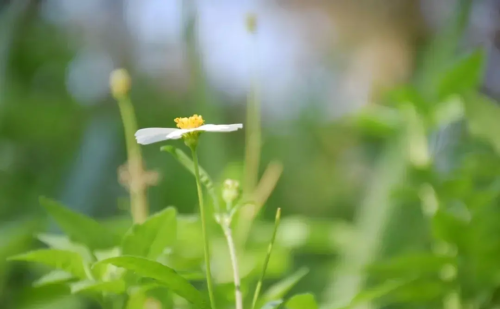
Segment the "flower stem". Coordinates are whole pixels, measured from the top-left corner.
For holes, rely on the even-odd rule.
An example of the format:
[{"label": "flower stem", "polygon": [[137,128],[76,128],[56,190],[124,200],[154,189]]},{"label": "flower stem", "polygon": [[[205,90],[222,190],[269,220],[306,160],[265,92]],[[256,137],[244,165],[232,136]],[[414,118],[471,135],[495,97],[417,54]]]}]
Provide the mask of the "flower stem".
[{"label": "flower stem", "polygon": [[279,209],[278,207],[276,214],[274,229],[271,240],[268,246],[268,249],[261,276],[257,284],[254,294],[251,309],[255,309],[262,286],[263,279],[264,279],[272,251],[273,245],[275,241],[276,236],[280,221],[281,211],[280,207]]},{"label": "flower stem", "polygon": [[146,195],[146,186],[143,180],[144,170],[142,156],[140,146],[135,141],[134,135],[137,130],[137,123],[133,107],[128,97],[126,96],[122,96],[117,98],[120,111],[125,132],[125,138],[126,142],[128,159],[127,166],[130,176],[129,188],[131,201],[131,211],[134,223],[142,223],[147,219],[148,213],[148,205]]},{"label": "flower stem", "polygon": [[200,214],[202,226],[202,230],[204,246],[204,250],[205,262],[207,286],[211,305],[212,309],[216,309],[215,303],[213,289],[214,291],[211,272],[210,261],[210,255],[209,240],[207,228],[206,217],[204,203],[203,194],[200,180],[198,159],[196,151],[196,146],[190,146],[191,150],[193,159],[195,175],[197,187],[199,202]]},{"label": "flower stem", "polygon": [[225,223],[221,224],[228,246],[231,261],[233,270],[234,283],[235,287],[235,291],[236,309],[243,309],[243,299],[241,289],[241,284],[238,265],[237,258],[236,250],[234,242],[232,235],[231,227],[229,222]]}]

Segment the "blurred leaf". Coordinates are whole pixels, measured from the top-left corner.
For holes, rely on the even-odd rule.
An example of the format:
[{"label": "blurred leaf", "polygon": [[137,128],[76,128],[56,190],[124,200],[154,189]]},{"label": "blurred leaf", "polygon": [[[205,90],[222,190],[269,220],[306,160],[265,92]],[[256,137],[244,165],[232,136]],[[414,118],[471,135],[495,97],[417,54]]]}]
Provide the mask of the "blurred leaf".
[{"label": "blurred leaf", "polygon": [[36,262],[52,267],[65,271],[72,274],[77,277],[86,279],[87,277],[84,265],[84,261],[80,255],[74,252],[60,250],[54,249],[44,249],[40,250],[34,251],[12,257],[8,259],[10,260],[27,261],[32,262]]},{"label": "blurred leaf", "polygon": [[453,263],[454,259],[450,257],[439,256],[426,252],[406,254],[381,261],[370,266],[367,270],[373,275],[379,275],[384,278],[391,277],[411,277],[437,273],[446,264]]},{"label": "blurred leaf", "polygon": [[73,278],[73,275],[65,271],[59,270],[54,270],[45,275],[33,283],[34,288],[35,287],[39,287],[44,285],[60,283],[68,281]]},{"label": "blurred leaf", "polygon": [[163,251],[167,247],[173,245],[176,239],[177,229],[176,212],[175,208],[170,207],[150,217],[143,224],[134,224],[124,237],[122,245],[122,249],[123,255],[130,255],[139,256],[155,260]]},{"label": "blurred leaf", "polygon": [[443,127],[460,120],[464,117],[465,111],[463,102],[460,96],[450,96],[444,101],[439,104],[437,104],[433,110],[432,119],[433,124],[439,127]]},{"label": "blurred leaf", "polygon": [[[118,279],[122,279],[124,273],[126,273],[125,269],[120,269],[113,265],[102,263],[104,264],[95,263],[92,269],[92,272],[96,278],[98,278],[103,281],[112,281]],[[121,250],[118,246],[112,249],[95,251],[95,255],[98,261],[120,256],[121,254]]]},{"label": "blurred leaf", "polygon": [[2,222],[0,228],[0,265],[10,256],[28,250],[32,244],[33,233],[40,227],[40,221],[32,219],[20,219],[7,222]]},{"label": "blurred leaf", "polygon": [[73,240],[87,246],[91,249],[104,249],[113,247],[119,244],[120,238],[102,226],[96,221],[91,218],[75,212],[52,200],[45,198],[41,198],[40,202],[42,205],[54,218],[63,231]]},{"label": "blurred leaf", "polygon": [[180,276],[177,272],[170,268],[157,262],[149,260],[144,258],[128,256],[122,256],[104,260],[97,262],[94,266],[101,264],[110,264],[127,269],[136,273],[141,276],[155,279],[160,283],[164,285],[180,296],[184,298],[193,304],[200,308],[210,308],[209,301],[193,286],[184,278]]},{"label": "blurred leaf", "polygon": [[286,302],[285,307],[287,309],[318,309],[318,307],[317,303],[313,294],[308,293],[306,294],[302,294],[296,295],[292,297]]},{"label": "blurred leaf", "polygon": [[464,97],[466,116],[468,123],[468,128],[471,134],[490,143],[497,152],[500,153],[500,134],[497,133],[500,132],[500,108],[497,103],[485,96],[480,94],[469,94]]},{"label": "blurred leaf", "polygon": [[108,293],[121,294],[126,291],[126,284],[124,280],[103,281],[85,280],[83,281],[75,282],[70,285],[71,293],[75,294],[81,292],[100,292],[98,293],[104,292]]},{"label": "blurred leaf", "polygon": [[355,122],[358,127],[363,130],[364,133],[371,135],[381,136],[383,137],[395,132],[395,130],[399,127],[401,120],[398,111],[387,107],[381,106],[371,106],[366,108],[365,108],[355,115]]},{"label": "blurred leaf", "polygon": [[144,309],[144,305],[147,299],[148,295],[147,296],[148,291],[149,291],[160,286],[160,285],[154,283],[152,284],[144,285],[130,288],[128,293],[129,297],[127,302],[126,309]]},{"label": "blurred leaf", "polygon": [[36,236],[39,240],[47,245],[51,248],[56,249],[75,252],[82,256],[85,261],[92,262],[94,259],[89,249],[82,245],[71,242],[68,237],[64,235],[46,234],[37,234]]},{"label": "blurred leaf", "polygon": [[396,302],[405,302],[412,303],[427,302],[440,299],[449,290],[450,286],[446,283],[440,280],[420,280],[418,281],[414,281],[407,284],[401,286],[396,289],[391,293],[387,295],[387,301]]},{"label": "blurred leaf", "polygon": [[408,157],[408,161],[418,168],[423,168],[428,166],[431,160],[428,147],[427,132],[423,117],[419,114],[414,106],[410,104],[406,104],[401,107],[401,111],[404,116],[406,134],[405,138],[406,142],[406,149]]},{"label": "blurred leaf", "polygon": [[[20,290],[18,295],[12,295],[15,299],[13,303],[15,306],[6,308],[25,309],[55,309],[72,308],[70,309],[84,308],[83,304],[73,297],[69,296],[69,287],[65,284],[53,284],[37,287],[25,287],[24,289]],[[71,301],[60,303],[64,299]],[[5,309],[3,305],[1,309]]]},{"label": "blurred leaf", "polygon": [[366,302],[370,302],[387,295],[410,281],[407,280],[403,281],[389,281],[382,284],[366,290],[359,293],[352,301],[348,307],[350,307]]},{"label": "blurred leaf", "polygon": [[265,305],[260,308],[264,309],[274,309],[279,307],[283,302],[282,300],[273,300],[275,301],[270,301],[265,304]]},{"label": "blurred leaf", "polygon": [[422,114],[426,115],[431,112],[430,104],[429,104],[414,86],[408,85],[404,85],[391,90],[387,94],[386,92],[387,100],[393,105],[398,106],[402,104],[411,104],[417,108],[418,112]]},{"label": "blurred leaf", "polygon": [[483,51],[479,50],[468,55],[461,59],[445,72],[441,78],[438,87],[438,92],[439,98],[443,99],[452,94],[459,94],[477,89],[481,82],[484,69],[485,56]]},{"label": "blurred leaf", "polygon": [[265,303],[269,302],[273,300],[280,299],[284,297],[309,271],[307,268],[302,268],[297,271],[291,275],[281,280],[275,284],[268,288],[262,297],[261,303]]},{"label": "blurred leaf", "polygon": [[439,209],[436,213],[433,218],[432,224],[433,232],[435,237],[450,243],[455,244],[459,246],[464,245],[464,240],[467,234],[468,227],[466,222],[454,214],[443,210]]}]

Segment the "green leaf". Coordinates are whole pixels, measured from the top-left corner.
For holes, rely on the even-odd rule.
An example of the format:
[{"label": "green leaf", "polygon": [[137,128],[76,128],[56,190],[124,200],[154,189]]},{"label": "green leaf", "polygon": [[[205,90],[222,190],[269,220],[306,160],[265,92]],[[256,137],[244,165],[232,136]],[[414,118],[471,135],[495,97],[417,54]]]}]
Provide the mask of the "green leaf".
[{"label": "green leaf", "polygon": [[100,292],[98,293],[104,292],[108,293],[121,294],[126,291],[126,285],[125,281],[121,280],[105,281],[83,280],[78,282],[72,283],[70,286],[72,294],[83,292]]},{"label": "green leaf", "polygon": [[352,301],[349,307],[362,303],[366,302],[370,302],[377,299],[387,295],[392,292],[410,282],[412,280],[400,280],[398,281],[389,281],[382,284],[366,290],[359,293]]},{"label": "green leaf", "polygon": [[471,134],[491,144],[496,151],[500,154],[500,133],[500,122],[498,121],[500,118],[500,107],[493,101],[484,95],[478,94],[469,94],[464,97],[465,108],[468,125],[468,129]]},{"label": "green leaf", "polygon": [[159,287],[163,287],[163,286],[153,283],[154,284],[143,285],[135,287],[130,288],[128,292],[128,300],[126,305],[126,309],[144,309],[144,305],[147,300],[148,296],[148,292]]},{"label": "green leaf", "polygon": [[202,309],[210,309],[209,301],[192,285],[184,278],[172,269],[160,263],[139,257],[127,256],[121,256],[100,261],[93,265],[95,267],[102,263],[110,264],[127,269],[134,272],[143,277],[154,279],[191,303]]},{"label": "green leaf", "polygon": [[306,268],[302,268],[297,271],[291,275],[283,279],[277,283],[271,286],[262,297],[261,303],[265,303],[270,302],[270,301],[283,298],[287,293],[310,271]]},{"label": "green leaf", "polygon": [[448,96],[454,94],[459,94],[477,89],[480,84],[481,83],[484,69],[485,56],[483,51],[479,50],[468,55],[459,61],[444,73],[440,80],[438,87],[438,94],[440,99],[443,99]]},{"label": "green leaf", "polygon": [[147,219],[143,224],[135,224],[126,234],[123,239],[122,248],[123,255],[131,255],[145,257],[154,260],[161,254],[166,247],[173,245],[176,239],[177,228],[176,213],[175,208],[169,207]]},{"label": "green leaf", "polygon": [[369,266],[367,270],[371,276],[384,279],[393,278],[424,276],[438,273],[443,266],[450,263],[454,263],[455,259],[453,257],[445,256],[440,256],[427,252],[415,252],[388,258],[386,258],[382,261]]},{"label": "green leaf", "polygon": [[[181,150],[170,145],[160,147],[161,150],[169,153],[183,165],[191,174],[195,175],[194,168],[194,164],[191,158],[187,155]],[[218,197],[215,191],[213,181],[205,170],[199,165],[199,171],[200,179],[201,183],[205,186],[213,201],[215,209],[218,210],[219,206]]]},{"label": "green leaf", "polygon": [[67,251],[54,249],[43,249],[41,250],[33,251],[23,254],[14,256],[8,259],[13,260],[23,261],[36,262],[65,271],[77,277],[86,279],[87,275],[85,269],[83,258],[78,254],[74,252]]},{"label": "green leaf", "polygon": [[92,254],[88,248],[83,245],[78,244],[74,243],[65,235],[46,234],[37,234],[36,237],[42,242],[49,246],[50,248],[62,250],[75,252],[82,256],[85,261],[92,262],[94,261]]},{"label": "green leaf", "polygon": [[309,293],[305,293],[307,294],[302,294],[296,295],[291,298],[286,302],[285,307],[287,309],[318,309],[318,306],[316,301],[314,295],[313,295]]},{"label": "green leaf", "polygon": [[119,245],[119,237],[115,235],[110,231],[91,218],[75,212],[67,208],[55,201],[45,198],[40,198],[40,203],[46,210],[56,221],[60,227],[70,238],[76,242],[81,243],[87,246],[91,249],[104,249]]},{"label": "green leaf", "polygon": [[275,301],[270,301],[265,304],[262,308],[263,309],[274,309],[279,307],[283,302],[282,300],[273,300]]},{"label": "green leaf", "polygon": [[60,270],[54,270],[45,275],[33,283],[34,288],[35,287],[40,287],[45,285],[54,284],[65,282],[73,278],[73,275],[67,272]]}]

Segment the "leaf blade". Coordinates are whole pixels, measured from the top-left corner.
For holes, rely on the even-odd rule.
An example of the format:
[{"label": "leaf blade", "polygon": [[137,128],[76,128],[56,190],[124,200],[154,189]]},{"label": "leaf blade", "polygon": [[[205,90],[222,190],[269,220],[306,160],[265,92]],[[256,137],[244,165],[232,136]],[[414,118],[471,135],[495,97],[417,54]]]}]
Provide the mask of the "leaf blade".
[{"label": "leaf blade", "polygon": [[287,309],[318,309],[318,305],[313,294],[307,293],[303,294],[299,294],[292,297],[286,302],[285,307]]},{"label": "leaf blade", "polygon": [[134,272],[141,276],[154,279],[171,289],[171,290],[191,303],[202,309],[210,309],[210,305],[207,299],[192,285],[184,278],[172,269],[160,263],[139,257],[129,256],[121,256],[100,261],[93,266],[105,263],[111,264],[118,267],[122,267]]},{"label": "leaf blade", "polygon": [[55,201],[47,198],[40,198],[40,203],[45,209],[55,220],[63,231],[74,241],[85,245],[92,249],[104,249],[116,246],[119,242],[119,238],[113,233],[91,218],[75,212]]},{"label": "leaf blade", "polygon": [[126,234],[122,242],[122,249],[123,255],[130,255],[139,256],[155,260],[163,251],[167,247],[175,242],[177,230],[176,212],[175,208],[170,207],[148,218],[144,223],[134,225]]},{"label": "leaf blade", "polygon": [[65,271],[79,278],[86,279],[87,275],[83,258],[78,254],[74,252],[62,250],[54,249],[42,249],[40,250],[32,251],[27,253],[14,256],[9,258],[9,260],[22,261],[35,262],[43,264],[50,267]]},{"label": "leaf blade", "polygon": [[277,283],[271,286],[262,297],[261,303],[266,303],[273,300],[283,298],[304,276],[308,274],[309,270],[306,268],[302,268],[297,271],[291,275],[283,279]]}]

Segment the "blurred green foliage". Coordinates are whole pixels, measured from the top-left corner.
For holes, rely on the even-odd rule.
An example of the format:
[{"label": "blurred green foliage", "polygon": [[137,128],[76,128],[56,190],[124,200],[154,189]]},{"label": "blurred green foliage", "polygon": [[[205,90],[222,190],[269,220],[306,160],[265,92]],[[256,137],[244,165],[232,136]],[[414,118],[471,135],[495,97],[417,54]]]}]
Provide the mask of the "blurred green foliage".
[{"label": "blurred green foliage", "polygon": [[[279,159],[284,163],[284,173],[250,234],[246,255],[240,257],[244,293],[251,294],[274,225],[269,221],[276,207],[282,207],[285,214],[269,266],[264,295],[269,308],[315,308],[317,302],[330,309],[329,285],[337,275],[338,258],[348,246],[364,246],[355,223],[361,205],[368,204],[376,216],[387,201],[392,205],[374,260],[361,268],[366,281],[347,306],[356,307],[367,303],[386,308],[494,308],[500,305],[500,239],[499,235],[500,149],[500,110],[498,104],[478,91],[485,65],[484,52],[478,51],[455,57],[464,16],[459,15],[456,24],[435,39],[423,56],[413,83],[389,90],[379,105],[369,107],[352,116],[333,122],[322,119],[320,107],[306,108],[298,118],[277,121],[264,127],[263,162]],[[118,205],[127,204],[125,189],[119,188],[116,171],[125,160],[124,142],[116,104],[109,100],[93,106],[79,105],[67,92],[65,86],[66,68],[74,53],[61,31],[34,17],[35,11],[28,11],[23,24],[16,32],[0,107],[0,307],[21,309],[36,308],[85,308],[111,302],[126,305],[128,309],[138,308],[146,302],[160,302],[166,308],[187,305],[173,291],[194,303],[205,304],[190,287],[203,288],[201,233],[197,217],[191,215],[197,203],[193,178],[181,165],[156,147],[143,147],[147,166],[162,173],[161,183],[149,190],[149,200],[155,216],[143,226],[130,228],[129,213]],[[190,94],[160,93],[146,79],[135,81],[132,95],[141,127],[158,126],[179,115],[190,114],[204,107],[190,100]],[[241,178],[242,135],[229,135],[222,140],[207,136],[200,146],[201,162],[211,176],[217,191],[226,177]],[[110,265],[126,265],[112,248],[117,246],[144,257],[154,258],[178,271],[182,288],[169,286],[171,277],[157,278],[156,265],[147,265],[134,271],[157,281],[145,279],[131,272],[121,273]],[[225,244],[220,232],[213,226],[214,275],[218,284],[217,299],[229,308],[234,296]],[[37,201],[41,195],[64,200],[70,209],[51,202],[43,204],[67,236],[57,235]],[[239,106],[214,103],[218,119],[241,121],[244,109]],[[97,122],[111,137],[95,134],[90,136],[107,155],[99,156],[85,150],[85,138]],[[157,255],[156,246],[139,248],[143,238],[157,244],[155,236],[161,230],[162,235],[170,235],[159,246],[172,248]],[[34,264],[7,262],[7,258],[16,255],[17,259],[42,262],[52,270]],[[79,173],[78,166],[98,168],[91,176]],[[81,190],[76,197],[68,193],[74,186]],[[124,287],[131,287],[128,299],[123,298]],[[385,184],[383,197],[378,196],[380,183]],[[162,220],[174,220],[175,224],[161,225]],[[178,213],[173,213],[169,205],[175,205]],[[77,186],[86,181],[94,186]]]}]

